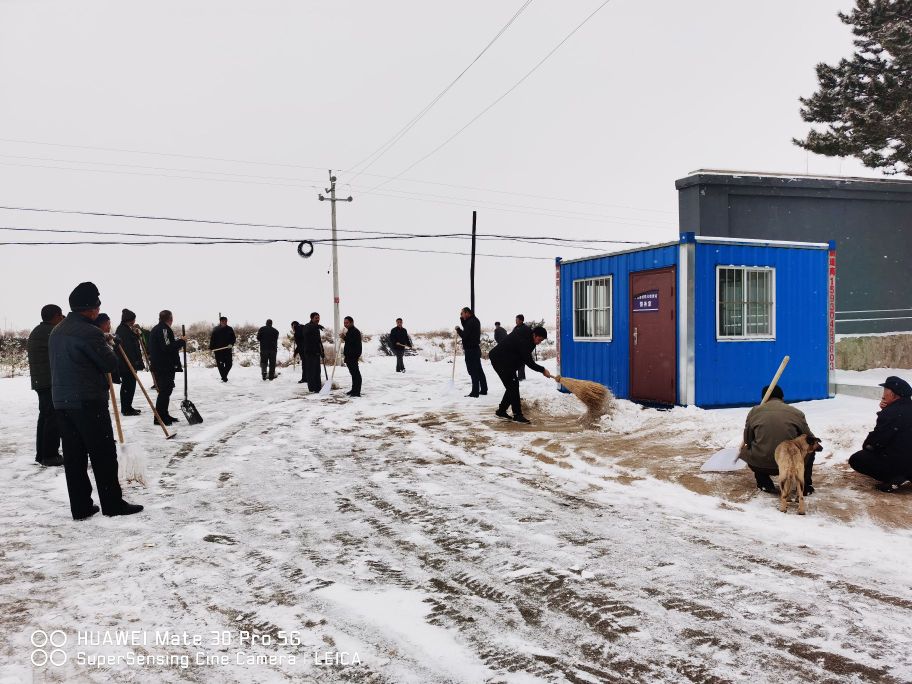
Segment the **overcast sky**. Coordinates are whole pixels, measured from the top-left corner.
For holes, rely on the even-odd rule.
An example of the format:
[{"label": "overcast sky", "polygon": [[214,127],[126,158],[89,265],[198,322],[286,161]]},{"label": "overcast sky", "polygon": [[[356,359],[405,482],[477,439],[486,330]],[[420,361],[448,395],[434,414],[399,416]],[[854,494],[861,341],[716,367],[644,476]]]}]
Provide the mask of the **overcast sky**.
[{"label": "overcast sky", "polygon": [[[351,169],[395,134],[464,69],[518,10],[524,0],[287,2],[269,1],[157,2],[0,0],[0,205],[329,228],[329,203],[317,201],[330,169],[338,169],[339,191],[355,200],[339,206],[339,229],[417,233],[468,232],[477,207],[479,233],[658,242],[677,239],[676,179],[698,168],[876,176],[856,162],[808,155],[789,141],[805,132],[797,98],[815,90],[814,64],[850,55],[852,35],[835,14],[854,5],[850,0],[691,0],[612,0],[521,85],[447,145],[394,181],[376,187],[437,147],[514,84],[602,2],[534,0],[503,35],[415,127],[357,179]],[[273,320],[282,328],[316,309],[332,321],[331,249],[318,245],[312,259],[301,259],[292,244],[181,246],[0,246],[0,315],[6,328],[31,328],[45,303],[61,304],[78,281],[91,280],[101,289],[102,308],[117,319],[123,306],[135,310],[143,323],[155,323],[159,309],[171,308],[177,325],[228,315],[233,323]],[[468,256],[339,247],[342,310],[368,332],[389,328],[399,315],[413,331],[452,326],[469,298]],[[485,327],[523,311],[528,318],[554,319],[554,257],[572,258],[595,251],[483,240],[478,252],[539,259],[478,258],[475,307]],[[240,227],[0,210],[0,226],[232,237],[327,238],[325,230]],[[362,243],[386,247],[467,252],[469,242],[440,238]],[[1,231],[2,240],[57,241],[105,237]]]}]

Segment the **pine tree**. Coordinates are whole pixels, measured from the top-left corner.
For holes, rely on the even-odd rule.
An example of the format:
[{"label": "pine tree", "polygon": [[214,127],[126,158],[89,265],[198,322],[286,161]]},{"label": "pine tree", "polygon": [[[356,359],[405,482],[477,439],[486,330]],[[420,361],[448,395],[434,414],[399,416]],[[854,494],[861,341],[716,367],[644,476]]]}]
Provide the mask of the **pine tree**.
[{"label": "pine tree", "polygon": [[816,68],[819,88],[810,98],[800,98],[803,120],[823,126],[811,130],[804,140],[794,139],[795,144],[812,152],[829,156],[850,156],[858,158],[866,167],[880,169],[889,174],[908,173],[912,167],[912,0],[856,0],[856,6],[849,14],[839,13],[840,20],[853,27],[855,51],[851,59],[842,59],[835,67],[821,62]]}]

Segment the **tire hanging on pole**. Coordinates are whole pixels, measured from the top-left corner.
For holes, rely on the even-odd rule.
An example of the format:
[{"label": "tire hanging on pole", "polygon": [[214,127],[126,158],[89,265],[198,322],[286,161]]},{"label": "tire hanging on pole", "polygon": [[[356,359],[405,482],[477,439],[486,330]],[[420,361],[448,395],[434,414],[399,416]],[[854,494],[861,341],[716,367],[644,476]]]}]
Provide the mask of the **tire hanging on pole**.
[{"label": "tire hanging on pole", "polygon": [[314,246],[312,242],[306,240],[299,243],[297,249],[298,254],[303,258],[308,258],[312,256],[314,252]]}]

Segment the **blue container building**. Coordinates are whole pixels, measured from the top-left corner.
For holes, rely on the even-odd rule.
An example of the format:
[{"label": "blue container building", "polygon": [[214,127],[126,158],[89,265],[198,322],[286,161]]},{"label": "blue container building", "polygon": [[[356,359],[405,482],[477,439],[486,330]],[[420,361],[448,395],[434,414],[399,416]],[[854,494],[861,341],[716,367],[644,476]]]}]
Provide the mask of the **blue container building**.
[{"label": "blue container building", "polygon": [[835,306],[835,244],[705,237],[683,232],[679,241],[600,256],[556,262],[558,371],[569,377],[593,380],[608,386],[617,397],[650,404],[719,407],[757,404],[762,387],[770,382],[784,355],[791,359],[779,383],[789,402],[833,397]]}]

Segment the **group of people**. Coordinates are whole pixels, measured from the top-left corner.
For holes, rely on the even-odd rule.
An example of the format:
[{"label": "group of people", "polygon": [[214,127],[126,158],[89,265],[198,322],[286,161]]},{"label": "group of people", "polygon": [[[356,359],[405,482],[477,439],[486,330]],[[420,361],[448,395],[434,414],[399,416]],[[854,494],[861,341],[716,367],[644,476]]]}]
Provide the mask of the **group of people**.
[{"label": "group of people", "polygon": [[[328,382],[328,374],[325,370],[325,352],[323,342],[323,327],[320,323],[320,313],[312,312],[308,323],[302,325],[297,321],[291,321],[294,344],[292,356],[300,357],[302,365],[302,376],[298,383],[306,383],[310,392],[319,392],[322,386],[320,369],[322,365]],[[343,320],[344,330],[339,334],[343,345],[341,350],[344,362],[351,375],[352,386],[347,395],[353,397],[361,397],[362,378],[359,367],[359,361],[363,351],[361,331],[355,326],[353,317],[345,316]]]},{"label": "group of people", "polygon": [[[849,457],[849,465],[856,471],[877,480],[876,488],[883,492],[896,492],[902,484],[912,479],[912,385],[898,376],[889,376],[880,386],[884,388],[874,429],[867,436],[860,450]],[[767,402],[752,408],[747,416],[739,458],[747,463],[753,473],[759,490],[774,494],[778,493],[771,477],[779,474],[774,455],[777,446],[784,441],[806,434],[811,440],[816,439],[809,427],[805,415],[799,409],[785,403],[783,390],[775,385]],[[814,452],[805,457],[804,495],[814,493],[813,476]],[[769,387],[763,387],[762,396],[766,396]]]}]

